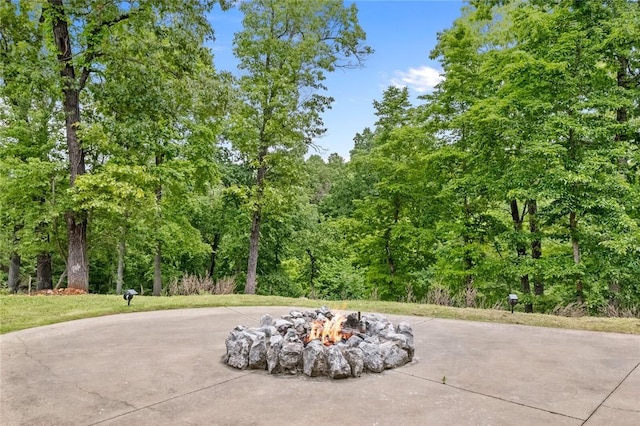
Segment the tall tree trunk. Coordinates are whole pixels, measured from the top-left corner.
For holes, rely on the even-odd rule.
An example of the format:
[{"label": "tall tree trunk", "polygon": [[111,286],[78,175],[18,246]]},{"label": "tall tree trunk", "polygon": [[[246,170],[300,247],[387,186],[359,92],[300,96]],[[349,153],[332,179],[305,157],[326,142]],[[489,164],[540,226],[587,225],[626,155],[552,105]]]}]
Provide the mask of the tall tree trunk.
[{"label": "tall tree trunk", "polygon": [[[8,287],[11,293],[16,293],[18,289],[20,278],[21,258],[18,253],[16,248],[12,248],[13,251],[11,252],[9,260],[8,275]],[[22,225],[18,224],[14,225],[12,241],[12,246],[17,247],[19,240],[18,233],[21,229]]]},{"label": "tall tree trunk", "polygon": [[267,167],[265,161],[267,150],[267,146],[262,146],[258,156],[258,161],[259,167],[257,171],[256,188],[257,189],[255,206],[252,213],[252,221],[250,235],[249,253],[247,275],[245,289],[245,294],[255,294],[256,290],[257,270],[261,221],[262,205]]},{"label": "tall tree trunk", "polygon": [[44,252],[37,255],[36,262],[36,280],[37,290],[52,289],[53,285],[52,270],[52,260],[51,253]]},{"label": "tall tree trunk", "polygon": [[[63,82],[63,107],[65,118],[65,126],[70,178],[70,186],[74,187],[76,178],[85,173],[85,163],[84,152],[80,145],[77,133],[78,126],[80,122],[80,106],[79,98],[81,86],[76,78],[76,73],[72,63],[72,54],[71,39],[62,0],[48,0],[52,10],[52,27],[55,43],[58,50],[57,58],[61,66],[60,76]],[[88,268],[86,235],[87,225],[87,216],[85,212],[69,210],[65,214],[68,237],[68,287],[88,291]]]},{"label": "tall tree trunk", "polygon": [[[465,301],[466,307],[475,307],[475,291],[474,284],[475,278],[472,273],[468,273],[465,277]],[[470,271],[473,267],[473,260],[468,250],[465,248],[464,262],[465,266],[465,270]],[[465,236],[465,245],[470,241]]]},{"label": "tall tree trunk", "polygon": [[218,233],[214,234],[214,239],[211,245],[211,250],[212,248],[210,263],[208,271],[209,277],[213,278],[215,271],[217,259],[217,253],[221,239],[221,234]]},{"label": "tall tree trunk", "polygon": [[463,238],[464,252],[463,259],[465,271],[468,271],[465,277],[465,303],[466,307],[471,307],[475,306],[475,291],[474,284],[475,278],[471,271],[474,265],[470,247],[469,247],[473,240],[472,239],[468,232],[467,227],[470,222],[471,216],[471,211],[469,206],[467,197],[465,196],[464,201],[465,227],[462,238]]},{"label": "tall tree trunk", "polygon": [[[518,258],[518,263],[525,259],[526,255],[526,246],[522,238],[524,215],[526,211],[526,205],[521,216],[519,209],[518,204],[516,199],[512,199],[510,203],[511,216],[514,229],[518,235],[518,240],[516,243],[516,250]],[[520,276],[520,289],[525,294],[529,294],[531,293],[530,289],[529,274],[524,274]],[[525,305],[525,312],[529,313],[533,312],[533,306],[531,302],[527,302]]]},{"label": "tall tree trunk", "polygon": [[316,298],[315,287],[315,278],[317,274],[317,270],[316,259],[312,252],[310,248],[307,248],[306,251],[309,257],[310,261],[310,276],[309,280],[310,288],[310,298],[314,299]]},{"label": "tall tree trunk", "polygon": [[[51,253],[43,249],[36,257],[36,289],[39,290],[52,289],[53,285],[52,268],[52,257]],[[47,230],[48,226],[46,223],[40,223],[35,230],[36,234],[40,235],[41,242],[42,241],[50,244],[50,237]],[[43,197],[40,201],[43,205],[45,201]]]},{"label": "tall tree trunk", "polygon": [[118,242],[118,257],[117,266],[116,289],[116,294],[121,296],[123,288],[124,264],[124,260],[126,248],[124,237]]},{"label": "tall tree trunk", "polygon": [[384,234],[385,246],[385,251],[387,259],[387,263],[389,270],[389,272],[392,279],[395,276],[396,272],[396,265],[391,244],[392,228],[398,223],[400,211],[400,200],[396,198],[394,201],[393,220],[393,224],[386,229]]},{"label": "tall tree trunk", "polygon": [[[573,255],[574,263],[578,266],[581,262],[581,255],[578,236],[577,235],[577,222],[576,213],[572,211],[569,216],[570,230],[572,247],[573,251]],[[581,277],[578,277],[576,281],[576,293],[578,301],[583,301],[583,283]]]},{"label": "tall tree trunk", "polygon": [[[621,55],[618,58],[617,83],[618,86],[627,90],[631,88],[631,83],[628,74],[629,61],[627,57]],[[617,121],[621,126],[628,121],[627,108],[623,106],[616,109],[616,117]],[[621,129],[620,131],[616,133],[615,140],[618,141],[623,141],[628,139],[626,132]]]},{"label": "tall tree trunk", "polygon": [[11,256],[9,264],[8,279],[8,286],[11,293],[17,293],[18,288],[20,279],[21,258],[18,253],[14,252]]},{"label": "tall tree trunk", "polygon": [[153,296],[160,296],[162,292],[162,274],[161,269],[162,265],[161,250],[161,244],[162,243],[158,242],[156,248],[156,252],[154,256],[154,271],[153,292]]},{"label": "tall tree trunk", "polygon": [[[153,296],[160,296],[162,292],[162,260],[161,251],[162,243],[159,237],[157,237],[154,259],[154,269],[153,292],[152,291]],[[162,183],[159,183],[156,189],[157,223],[158,227],[161,225],[162,219],[161,203],[162,199]],[[159,167],[163,162],[163,158],[162,154],[156,154],[155,161],[156,167]]]},{"label": "tall tree trunk", "polygon": [[67,225],[68,241],[68,261],[67,277],[68,287],[88,291],[88,260],[86,250],[87,245],[86,240],[87,221],[85,214],[70,211],[65,213]]},{"label": "tall tree trunk", "polygon": [[[628,74],[629,60],[623,55],[618,56],[617,85],[626,90],[631,89],[631,80]],[[619,142],[628,140],[629,136],[623,127],[628,121],[627,107],[621,106],[616,109],[616,119],[620,127],[615,136],[615,141]],[[619,159],[619,164],[625,177],[632,185],[635,184],[635,174],[629,171],[629,158],[624,157]],[[609,291],[613,296],[611,301],[612,305],[617,307],[619,303],[620,286],[618,280],[611,280],[608,285]]]},{"label": "tall tree trunk", "polygon": [[[528,207],[529,227],[531,235],[531,256],[535,263],[542,257],[541,243],[541,239],[538,232],[537,219],[537,201],[532,199],[528,201]],[[540,296],[544,294],[544,283],[540,274],[536,273],[534,276],[534,293],[536,296]]]},{"label": "tall tree trunk", "polygon": [[259,241],[261,221],[261,207],[257,207],[252,213],[252,221],[250,235],[249,253],[247,275],[245,289],[245,294],[255,294],[256,288],[257,272],[257,268],[259,249]]},{"label": "tall tree trunk", "polygon": [[396,272],[396,267],[391,246],[391,234],[392,230],[389,226],[384,233],[385,251],[386,259],[390,277],[393,278]]}]

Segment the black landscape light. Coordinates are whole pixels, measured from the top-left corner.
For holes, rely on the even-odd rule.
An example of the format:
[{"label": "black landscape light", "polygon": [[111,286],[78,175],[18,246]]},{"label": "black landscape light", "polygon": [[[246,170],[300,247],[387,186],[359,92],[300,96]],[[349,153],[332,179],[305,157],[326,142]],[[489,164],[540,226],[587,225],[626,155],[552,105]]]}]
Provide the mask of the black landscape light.
[{"label": "black landscape light", "polygon": [[132,299],[133,299],[134,295],[135,295],[139,294],[135,291],[136,290],[130,289],[126,291],[123,296],[124,299],[127,300],[127,305],[129,306]]},{"label": "black landscape light", "polygon": [[509,304],[511,308],[511,313],[513,313],[514,307],[518,302],[518,296],[515,294],[509,294],[507,298]]}]

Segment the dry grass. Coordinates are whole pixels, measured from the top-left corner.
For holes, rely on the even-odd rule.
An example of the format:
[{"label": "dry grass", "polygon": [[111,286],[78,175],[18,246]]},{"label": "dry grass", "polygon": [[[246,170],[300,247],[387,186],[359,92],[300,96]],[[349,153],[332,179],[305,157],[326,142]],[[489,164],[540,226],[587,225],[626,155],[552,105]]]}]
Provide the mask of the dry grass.
[{"label": "dry grass", "polygon": [[164,297],[136,296],[128,307],[121,296],[88,294],[75,296],[44,296],[4,295],[0,296],[0,333],[4,333],[34,327],[77,319],[130,312],[186,308],[233,306],[283,306],[317,308],[324,304],[335,310],[371,312],[489,322],[572,329],[623,333],[640,335],[640,319],[636,318],[568,317],[552,315],[513,313],[503,310],[460,308],[428,304],[368,301],[325,301],[302,298],[288,298],[273,296],[240,295],[236,294],[218,295],[205,294],[201,295]]},{"label": "dry grass", "polygon": [[169,296],[180,296],[197,295],[212,294],[216,295],[227,294],[232,294],[236,288],[235,277],[225,277],[218,280],[214,283],[212,278],[208,274],[203,277],[191,274],[186,274],[181,279],[172,281],[167,288],[167,292]]}]

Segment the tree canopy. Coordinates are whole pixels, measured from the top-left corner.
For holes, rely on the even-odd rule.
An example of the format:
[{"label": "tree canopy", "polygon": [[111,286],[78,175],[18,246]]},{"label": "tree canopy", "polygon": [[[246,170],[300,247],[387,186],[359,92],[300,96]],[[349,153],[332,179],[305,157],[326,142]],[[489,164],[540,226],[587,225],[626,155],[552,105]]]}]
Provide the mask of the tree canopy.
[{"label": "tree canopy", "polygon": [[124,285],[157,295],[191,291],[227,291],[334,299],[364,298],[490,308],[505,306],[508,293],[518,293],[523,311],[567,314],[640,315],[640,29],[640,4],[633,0],[473,0],[465,4],[457,21],[439,34],[430,58],[440,62],[444,77],[433,91],[414,100],[408,88],[389,86],[372,105],[377,122],[354,135],[350,158],[314,155],[314,140],[326,131],[321,115],[333,102],[324,78],[336,69],[363,66],[371,50],[355,6],[338,1],[263,0],[237,3],[244,22],[233,42],[238,71],[218,70],[208,42],[215,32],[210,20],[214,2],[161,0],[125,3],[47,1],[0,3],[0,279],[10,291],[20,291],[34,276],[37,290],[61,284],[94,292],[121,292]]}]

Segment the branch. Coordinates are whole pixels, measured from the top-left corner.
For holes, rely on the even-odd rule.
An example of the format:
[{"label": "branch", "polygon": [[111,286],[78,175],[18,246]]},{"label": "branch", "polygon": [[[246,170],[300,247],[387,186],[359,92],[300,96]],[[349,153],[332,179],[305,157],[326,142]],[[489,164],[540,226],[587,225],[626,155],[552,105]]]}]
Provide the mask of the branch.
[{"label": "branch", "polygon": [[66,266],[63,272],[60,276],[58,281],[55,287],[53,288],[57,290],[59,288],[67,274],[67,269]]},{"label": "branch", "polygon": [[131,12],[127,12],[111,20],[101,22],[93,28],[91,30],[88,38],[87,47],[87,55],[84,62],[88,64],[82,68],[82,69],[79,81],[79,90],[83,89],[92,70],[90,66],[93,60],[94,60],[100,56],[95,50],[95,41],[100,35],[103,29],[112,27],[118,23],[130,18],[132,13]]},{"label": "branch", "polygon": [[520,223],[523,223],[524,219],[525,216],[528,210],[529,200],[528,200],[524,202],[524,205],[521,217],[520,218]]},{"label": "branch", "polygon": [[[88,67],[83,67],[79,81],[79,90],[82,90],[84,87],[92,70]],[[95,59],[95,55],[91,55],[90,61],[91,60]]]}]

